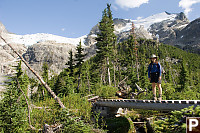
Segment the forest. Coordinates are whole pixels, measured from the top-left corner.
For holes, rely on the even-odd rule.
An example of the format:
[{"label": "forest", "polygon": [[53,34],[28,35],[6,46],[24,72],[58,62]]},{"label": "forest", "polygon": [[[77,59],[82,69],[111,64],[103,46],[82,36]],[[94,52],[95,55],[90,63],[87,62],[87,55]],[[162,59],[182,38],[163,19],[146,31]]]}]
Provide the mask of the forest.
[{"label": "forest", "polygon": [[[163,112],[155,111],[136,110],[130,109],[127,115],[116,118],[102,118],[96,113],[92,112],[92,104],[88,100],[87,96],[93,94],[102,98],[110,98],[117,99],[116,92],[121,89],[119,83],[123,80],[128,89],[133,92],[137,92],[136,84],[147,91],[133,98],[136,99],[153,99],[152,87],[147,75],[147,69],[150,62],[149,57],[153,54],[157,55],[160,63],[164,71],[162,75],[163,100],[196,100],[200,99],[200,55],[187,52],[176,47],[160,43],[154,40],[150,40],[141,38],[136,38],[133,27],[130,37],[122,42],[117,42],[117,37],[114,33],[114,27],[112,13],[109,3],[102,13],[102,18],[99,24],[99,32],[96,39],[96,55],[85,61],[86,54],[80,41],[76,48],[76,53],[69,51],[69,60],[66,64],[66,68],[59,74],[49,75],[49,66],[47,62],[43,64],[41,76],[43,80],[52,90],[57,97],[59,97],[65,108],[62,108],[57,101],[43,85],[35,78],[29,78],[21,66],[23,62],[19,61],[17,66],[12,67],[16,70],[16,74],[9,78],[3,98],[0,102],[0,131],[3,133],[20,132],[67,132],[71,133],[84,132],[136,132],[137,128],[132,122],[141,117],[144,119],[149,117],[153,117],[152,129],[156,132],[185,132],[186,126],[185,118],[189,116],[200,116],[200,107],[192,108],[194,107],[186,108],[180,111],[167,112],[161,120]],[[146,126],[142,126],[141,132],[147,132]],[[127,95],[127,98],[131,98],[131,95]]]}]

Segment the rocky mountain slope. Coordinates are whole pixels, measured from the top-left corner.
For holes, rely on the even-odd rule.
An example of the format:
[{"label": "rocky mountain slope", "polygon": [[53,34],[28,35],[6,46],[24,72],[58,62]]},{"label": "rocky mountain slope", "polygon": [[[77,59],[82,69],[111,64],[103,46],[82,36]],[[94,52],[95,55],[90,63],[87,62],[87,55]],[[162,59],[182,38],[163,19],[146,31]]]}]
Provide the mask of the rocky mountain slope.
[{"label": "rocky mountain slope", "polygon": [[71,49],[74,51],[76,47],[75,45],[66,43],[57,43],[54,41],[46,41],[44,42],[40,42],[28,47],[27,51],[23,55],[23,56],[28,63],[37,71],[41,71],[42,66],[44,62],[47,62],[49,64],[50,68],[53,73],[58,73],[66,67],[65,63],[66,64],[68,60],[69,55],[68,53]]},{"label": "rocky mountain slope", "polygon": [[[150,26],[148,30],[153,36],[157,36],[158,37],[160,42],[167,44],[173,45],[173,43],[177,36],[177,34],[189,24],[189,21],[184,14],[185,13],[179,13],[181,14],[177,14],[175,18],[170,20],[165,20],[161,22],[155,23]],[[172,14],[166,13],[170,15]]]},{"label": "rocky mountain slope", "polygon": [[[95,38],[99,31],[98,24],[93,27],[88,35],[83,36],[79,38],[67,38],[54,35],[50,34],[41,33],[29,35],[18,35],[9,33],[6,29],[4,25],[0,22],[0,32],[2,37],[4,38],[17,49],[35,70],[41,71],[43,62],[48,62],[50,69],[51,73],[59,73],[62,69],[66,67],[65,63],[68,61],[68,53],[71,48],[74,52],[77,44],[81,41],[86,53],[88,53],[88,58],[95,54],[95,45],[96,41]],[[190,23],[189,21],[183,13],[173,14],[163,12],[143,19],[135,20],[121,19],[117,18],[113,20],[114,22],[115,33],[118,38],[118,42],[127,39],[130,34],[130,31],[132,27],[132,21],[135,26],[136,37],[138,38],[157,39],[161,42],[172,45],[177,45],[185,49],[195,49],[194,52],[199,52],[200,42],[199,44],[200,36],[200,18],[195,20]],[[15,65],[18,58],[8,47],[0,38],[0,77],[13,73],[13,69],[12,66]],[[5,78],[0,78],[1,79]]]},{"label": "rocky mountain slope", "polygon": [[176,39],[173,40],[174,44],[181,46],[182,46],[183,49],[186,50],[200,54],[200,18],[199,18],[195,20],[190,23],[183,29],[177,34]]}]

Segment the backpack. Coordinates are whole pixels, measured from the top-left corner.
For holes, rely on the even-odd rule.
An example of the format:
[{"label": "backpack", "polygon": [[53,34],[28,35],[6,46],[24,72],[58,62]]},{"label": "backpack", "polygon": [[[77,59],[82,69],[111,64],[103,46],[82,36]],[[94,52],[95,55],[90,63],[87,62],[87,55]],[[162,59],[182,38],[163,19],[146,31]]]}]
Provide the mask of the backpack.
[{"label": "backpack", "polygon": [[[162,74],[166,74],[166,73],[162,66],[157,63],[159,62],[156,63],[158,70],[161,66],[161,72]],[[150,72],[153,66],[153,64],[152,63],[148,64],[152,66],[150,66]]]}]

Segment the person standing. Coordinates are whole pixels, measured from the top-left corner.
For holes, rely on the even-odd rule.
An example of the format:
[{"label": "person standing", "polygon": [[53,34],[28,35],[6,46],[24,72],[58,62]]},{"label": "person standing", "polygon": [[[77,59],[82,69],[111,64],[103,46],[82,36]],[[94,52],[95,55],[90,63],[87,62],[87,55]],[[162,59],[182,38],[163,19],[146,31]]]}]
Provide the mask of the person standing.
[{"label": "person standing", "polygon": [[159,62],[157,61],[157,57],[154,53],[150,58],[151,62],[148,67],[148,78],[151,83],[152,83],[153,97],[154,100],[157,100],[156,93],[156,84],[157,84],[159,95],[158,100],[161,101],[162,99],[162,95],[161,80],[162,77],[161,72],[161,66]]}]

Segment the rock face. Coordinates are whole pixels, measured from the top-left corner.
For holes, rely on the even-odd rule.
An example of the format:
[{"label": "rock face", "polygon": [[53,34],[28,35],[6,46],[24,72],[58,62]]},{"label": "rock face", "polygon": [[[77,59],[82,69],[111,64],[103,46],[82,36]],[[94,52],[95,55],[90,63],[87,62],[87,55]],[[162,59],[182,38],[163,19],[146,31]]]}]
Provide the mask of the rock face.
[{"label": "rock face", "polygon": [[53,41],[49,41],[45,42],[41,42],[33,45],[29,47],[28,48],[26,52],[26,53],[23,54],[23,56],[28,63],[37,71],[41,71],[42,70],[42,66],[44,62],[47,62],[52,73],[60,73],[61,71],[62,70],[68,66],[64,65],[67,63],[69,55],[68,53],[71,48],[74,52],[75,50],[75,45],[63,43],[57,43]]},{"label": "rock face", "polygon": [[199,18],[195,20],[190,23],[177,34],[176,40],[174,40],[174,44],[179,45],[183,47],[183,49],[194,52],[200,54],[200,18]]},{"label": "rock face", "polygon": [[[8,45],[3,45],[5,46],[0,46],[0,54],[1,58],[0,59],[0,74],[7,75],[9,75],[13,73],[14,71],[12,66],[16,66],[17,64],[18,59],[19,59],[15,53],[13,53],[13,52]],[[21,54],[24,54],[25,53],[27,49],[24,45],[20,44],[12,44],[12,45],[15,49],[17,51]]]},{"label": "rock face", "polygon": [[152,24],[148,30],[152,35],[152,36],[156,37],[155,36],[159,38],[159,41],[163,43],[172,45],[174,44],[174,40],[176,40],[177,36],[178,33],[179,35],[179,32],[189,24],[189,20],[187,18],[184,14],[185,13],[179,13],[181,14],[177,14],[176,18],[172,20],[165,20],[161,22]]}]

